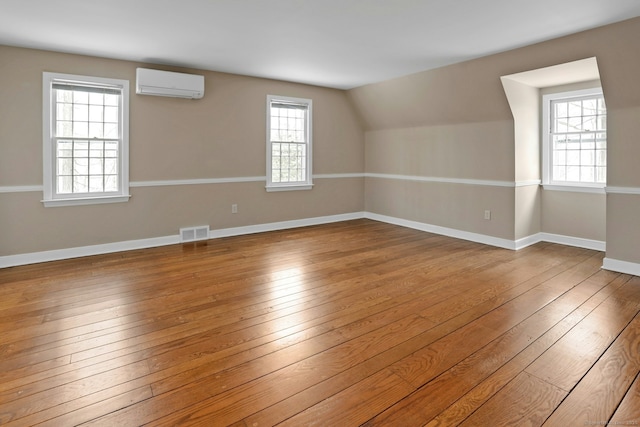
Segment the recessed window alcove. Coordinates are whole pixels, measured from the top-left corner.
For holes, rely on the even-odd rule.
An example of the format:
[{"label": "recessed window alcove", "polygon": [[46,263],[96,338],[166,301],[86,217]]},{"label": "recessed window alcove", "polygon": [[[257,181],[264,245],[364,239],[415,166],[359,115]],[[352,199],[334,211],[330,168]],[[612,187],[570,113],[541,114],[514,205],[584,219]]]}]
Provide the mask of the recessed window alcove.
[{"label": "recessed window alcove", "polygon": [[543,132],[543,97],[556,93],[601,88],[600,76],[596,58],[592,57],[558,65],[502,76],[501,81],[514,118],[515,146],[515,181],[533,184],[517,186],[515,197],[515,228],[516,240],[535,234],[542,233],[548,236],[563,236],[567,244],[571,244],[571,239],[576,239],[582,246],[604,251],[606,238],[606,196],[602,188],[588,191],[578,187],[569,187],[561,188],[537,185],[543,183]]}]

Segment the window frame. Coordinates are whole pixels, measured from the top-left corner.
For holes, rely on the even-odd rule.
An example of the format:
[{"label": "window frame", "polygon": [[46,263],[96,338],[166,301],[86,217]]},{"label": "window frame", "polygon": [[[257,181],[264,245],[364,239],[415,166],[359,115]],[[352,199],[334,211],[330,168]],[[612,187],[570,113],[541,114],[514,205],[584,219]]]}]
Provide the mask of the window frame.
[{"label": "window frame", "polygon": [[[273,95],[267,95],[266,106],[266,191],[270,192],[277,191],[302,190],[311,190],[313,187],[312,162],[313,153],[312,150],[312,124],[313,120],[312,103],[312,99]],[[273,182],[272,157],[271,124],[271,105],[274,103],[282,103],[305,106],[306,107],[305,128],[305,138],[306,152],[305,165],[306,171],[304,181],[286,182]]]},{"label": "window frame", "polygon": [[[51,207],[96,204],[125,202],[130,199],[129,188],[129,80],[48,72],[43,72],[43,203],[45,207]],[[54,128],[55,124],[55,110],[54,83],[75,84],[83,86],[109,88],[121,90],[119,109],[119,120],[120,130],[118,164],[118,191],[112,192],[78,193],[57,193],[57,154],[54,147],[56,135]]]},{"label": "window frame", "polygon": [[[542,99],[542,137],[543,159],[542,166],[543,188],[547,190],[569,191],[599,193],[605,193],[606,182],[602,183],[596,183],[569,181],[557,181],[552,179],[553,157],[553,150],[552,146],[553,142],[551,136],[552,128],[552,110],[551,106],[554,101],[568,100],[575,98],[604,97],[603,91],[601,87],[594,87],[592,88],[543,94]],[[607,134],[608,141],[608,130],[604,129]]]}]

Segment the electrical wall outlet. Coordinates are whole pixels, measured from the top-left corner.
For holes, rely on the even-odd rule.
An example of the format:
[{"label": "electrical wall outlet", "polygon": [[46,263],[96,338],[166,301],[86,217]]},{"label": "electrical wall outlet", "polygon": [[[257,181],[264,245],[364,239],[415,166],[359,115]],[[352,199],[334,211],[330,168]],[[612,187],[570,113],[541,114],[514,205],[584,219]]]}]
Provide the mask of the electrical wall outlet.
[{"label": "electrical wall outlet", "polygon": [[484,219],[487,220],[491,220],[491,211],[489,210],[485,210],[484,213]]},{"label": "electrical wall outlet", "polygon": [[233,214],[237,214],[238,212],[238,205],[236,204],[232,204],[231,207],[231,213]]}]

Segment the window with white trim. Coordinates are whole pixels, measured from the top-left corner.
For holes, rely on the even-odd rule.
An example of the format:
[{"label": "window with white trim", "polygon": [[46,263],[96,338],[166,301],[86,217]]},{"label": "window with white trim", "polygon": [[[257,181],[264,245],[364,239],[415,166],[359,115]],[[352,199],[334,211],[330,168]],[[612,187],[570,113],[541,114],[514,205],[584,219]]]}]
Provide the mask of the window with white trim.
[{"label": "window with white trim", "polygon": [[543,170],[544,184],[552,186],[570,186],[588,188],[603,188],[606,184],[606,158],[607,140],[606,121],[607,113],[602,90],[599,88],[543,95]]},{"label": "window with white trim", "polygon": [[297,98],[267,95],[267,191],[312,189],[312,134],[311,130],[312,120],[312,100]]},{"label": "window with white trim", "polygon": [[44,72],[43,77],[43,164],[44,206],[57,206],[119,202],[129,200],[128,163],[128,120],[129,84],[127,80],[112,79]]}]

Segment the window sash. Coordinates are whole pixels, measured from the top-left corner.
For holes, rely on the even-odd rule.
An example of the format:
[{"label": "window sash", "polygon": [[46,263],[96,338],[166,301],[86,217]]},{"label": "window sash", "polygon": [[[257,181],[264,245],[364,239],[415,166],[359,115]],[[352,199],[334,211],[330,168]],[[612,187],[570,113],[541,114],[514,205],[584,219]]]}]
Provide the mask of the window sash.
[{"label": "window sash", "polygon": [[[122,89],[107,86],[55,81],[52,84],[52,144],[54,180],[53,186],[54,198],[85,197],[89,196],[118,194],[121,190],[120,169],[120,159],[122,127]],[[101,101],[93,101],[89,94],[114,95],[117,101],[107,102],[103,96]],[[59,99],[59,91],[70,91],[70,100]],[[111,133],[115,133],[115,138],[104,138],[105,129],[111,129]],[[111,117],[106,117],[105,109],[116,110],[111,113]],[[59,110],[67,111],[67,117],[60,117]],[[93,109],[102,110],[99,114],[90,114]],[[84,98],[86,93],[86,101],[77,102],[75,98]],[[76,127],[84,127],[84,132],[76,132]],[[61,148],[62,144],[70,144],[70,149]],[[59,131],[69,126],[70,132]],[[82,117],[78,118],[77,110],[82,111]],[[98,131],[92,131],[93,127]],[[75,135],[81,133],[80,137]]]},{"label": "window sash", "polygon": [[44,206],[56,206],[119,202],[129,200],[128,169],[128,93],[129,82],[125,80],[70,75],[44,72],[43,76],[44,118]]},{"label": "window sash", "polygon": [[311,185],[311,129],[311,100],[304,100],[293,98],[284,98],[268,96],[267,109],[267,139],[268,143],[267,152],[267,187],[286,187],[307,186]]},{"label": "window sash", "polygon": [[[543,105],[545,106],[544,117],[547,123],[544,149],[545,155],[544,162],[544,183],[552,185],[563,185],[593,187],[604,187],[606,183],[606,141],[607,137],[606,126],[606,108],[601,90],[596,89],[558,94],[545,95]],[[592,101],[593,110],[586,112],[585,101]]]}]

